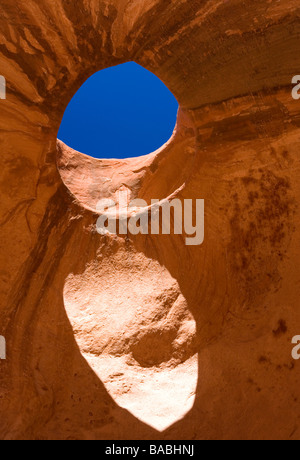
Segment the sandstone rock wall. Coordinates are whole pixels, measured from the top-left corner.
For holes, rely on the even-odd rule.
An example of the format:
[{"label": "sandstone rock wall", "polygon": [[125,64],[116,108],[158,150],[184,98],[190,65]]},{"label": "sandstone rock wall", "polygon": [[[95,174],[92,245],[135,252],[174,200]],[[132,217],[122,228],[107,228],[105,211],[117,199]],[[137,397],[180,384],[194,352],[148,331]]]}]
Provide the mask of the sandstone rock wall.
[{"label": "sandstone rock wall", "polygon": [[[13,0],[0,1],[0,72],[7,79],[7,100],[0,101],[1,197],[0,236],[0,332],[7,340],[8,360],[0,362],[0,439],[299,439],[299,367],[291,357],[291,337],[300,333],[299,224],[300,168],[300,104],[291,97],[291,78],[300,72],[300,8],[297,0],[135,0]],[[119,161],[95,161],[73,151],[56,140],[63,113],[72,96],[85,80],[97,71],[132,59],[160,77],[175,95],[180,105],[177,128],[171,141],[158,152],[138,159]],[[200,247],[187,247],[181,235],[109,237],[95,233],[96,201],[101,197],[114,197],[124,186],[134,198],[205,198],[205,243]],[[154,382],[157,377],[162,392],[156,397],[158,412],[150,414],[153,401],[146,400],[158,385],[141,386],[141,381]],[[179,382],[172,410],[168,393],[168,382]],[[190,388],[190,400],[183,403],[184,387]],[[157,422],[168,410],[167,419],[160,427]]]}]

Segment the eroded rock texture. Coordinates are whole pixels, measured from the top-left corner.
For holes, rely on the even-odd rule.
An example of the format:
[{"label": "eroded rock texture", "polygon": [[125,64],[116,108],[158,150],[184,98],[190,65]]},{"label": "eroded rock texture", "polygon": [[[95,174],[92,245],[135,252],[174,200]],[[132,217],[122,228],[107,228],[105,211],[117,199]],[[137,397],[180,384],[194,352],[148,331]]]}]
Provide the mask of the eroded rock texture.
[{"label": "eroded rock texture", "polygon": [[[300,103],[291,99],[291,78],[299,73],[300,8],[298,0],[134,0],[0,0],[0,71],[7,79],[7,101],[0,101],[1,195],[0,334],[7,338],[8,360],[0,362],[0,439],[300,439],[299,410],[300,393],[298,363],[291,359],[291,337],[300,334],[299,222],[300,170]],[[177,130],[169,143],[158,152],[142,158],[119,161],[96,161],[76,153],[56,140],[59,125],[68,102],[83,82],[96,71],[132,59],[161,77],[180,102]],[[204,198],[206,205],[204,245],[189,248],[181,235],[164,235],[117,237],[99,236],[95,231],[97,200],[114,197],[120,189],[129,190],[131,198]]]}]

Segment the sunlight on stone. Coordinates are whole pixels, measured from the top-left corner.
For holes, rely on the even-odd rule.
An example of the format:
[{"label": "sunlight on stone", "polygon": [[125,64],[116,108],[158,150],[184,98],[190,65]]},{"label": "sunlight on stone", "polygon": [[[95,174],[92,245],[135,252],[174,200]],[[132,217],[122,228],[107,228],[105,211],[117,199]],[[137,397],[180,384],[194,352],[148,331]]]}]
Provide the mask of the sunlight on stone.
[{"label": "sunlight on stone", "polygon": [[165,267],[141,254],[135,254],[128,264],[126,250],[121,250],[112,256],[101,261],[95,261],[88,265],[84,273],[77,275],[70,274],[66,281],[64,291],[64,303],[78,345],[82,354],[104,385],[111,396],[119,406],[127,410],[141,421],[161,432],[185,416],[192,408],[194,403],[198,376],[198,356],[195,350],[196,323],[187,306],[187,302],[181,292],[178,284]]}]

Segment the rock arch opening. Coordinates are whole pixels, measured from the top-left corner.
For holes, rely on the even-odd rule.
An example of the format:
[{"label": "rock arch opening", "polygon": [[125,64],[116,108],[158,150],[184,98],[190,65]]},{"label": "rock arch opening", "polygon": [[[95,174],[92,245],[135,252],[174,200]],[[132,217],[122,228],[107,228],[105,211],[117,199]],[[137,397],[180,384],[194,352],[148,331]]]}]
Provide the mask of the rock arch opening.
[{"label": "rock arch opening", "polygon": [[73,149],[95,158],[104,159],[120,159],[143,156],[157,150],[169,140],[176,124],[178,108],[178,103],[175,97],[163,82],[151,72],[134,62],[130,62],[99,71],[86,81],[73,97],[66,110],[58,134],[58,138]]}]

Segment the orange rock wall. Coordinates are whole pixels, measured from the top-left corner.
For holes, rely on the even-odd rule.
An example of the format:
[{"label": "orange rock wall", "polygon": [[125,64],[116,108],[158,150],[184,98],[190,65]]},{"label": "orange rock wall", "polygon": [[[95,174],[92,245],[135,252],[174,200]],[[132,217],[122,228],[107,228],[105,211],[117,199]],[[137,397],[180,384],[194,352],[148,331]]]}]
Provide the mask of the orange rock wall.
[{"label": "orange rock wall", "polygon": [[[7,339],[7,360],[0,362],[0,439],[299,439],[299,409],[300,395],[298,363],[291,358],[291,337],[300,334],[299,222],[300,172],[300,103],[291,98],[291,77],[300,73],[300,8],[297,0],[136,0],[26,0],[0,0],[0,72],[7,79],[7,100],[0,100],[0,183],[1,205],[0,228],[0,333]],[[56,140],[65,107],[84,81],[97,71],[132,59],[160,77],[178,99],[180,107],[176,132],[170,142],[156,154],[131,160],[102,161],[86,158]],[[100,352],[120,356],[132,353],[145,369],[154,363],[164,372],[165,354],[176,356],[175,368],[193,353],[198,353],[198,375],[193,408],[183,417],[161,432],[118,404],[85,355],[94,353],[102,339]],[[131,198],[163,199],[175,193],[180,198],[205,198],[205,243],[200,247],[187,247],[182,236],[141,235],[124,238],[97,235],[95,204],[100,197],[114,197],[123,186],[131,191]],[[120,339],[124,330],[117,327],[123,320],[123,294],[106,291],[106,320],[113,316],[116,326],[114,337],[101,327],[104,313],[89,320],[96,332],[87,346],[84,320],[75,308],[74,292],[83,297],[99,288],[95,312],[104,286],[118,285],[120,279],[125,291],[129,287],[145,321],[150,307],[161,313],[160,321],[143,323],[147,334],[141,337],[136,323],[128,318],[129,343]],[[186,356],[169,349],[169,343],[191,319],[191,314],[196,325]],[[154,339],[153,354],[147,355],[149,345],[145,337]],[[178,297],[181,301],[170,318],[169,311]],[[169,325],[179,324],[172,337]],[[124,394],[126,382],[120,383]],[[109,181],[101,184],[104,175]]]}]

